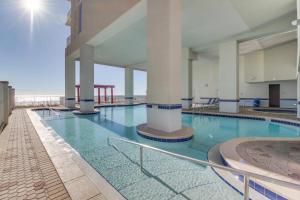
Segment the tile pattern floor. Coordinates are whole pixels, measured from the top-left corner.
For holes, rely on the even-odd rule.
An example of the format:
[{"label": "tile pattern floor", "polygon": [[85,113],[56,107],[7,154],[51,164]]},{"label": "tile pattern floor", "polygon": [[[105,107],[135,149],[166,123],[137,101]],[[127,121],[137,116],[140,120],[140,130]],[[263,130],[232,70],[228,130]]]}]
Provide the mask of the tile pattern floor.
[{"label": "tile pattern floor", "polygon": [[26,200],[33,199],[51,199],[56,200],[71,199],[63,184],[45,149],[40,140],[25,110],[15,110],[11,116],[9,123],[0,136],[0,200],[11,199],[9,200],[18,199]]},{"label": "tile pattern floor", "polygon": [[272,172],[286,176],[300,182],[300,141],[281,142],[283,141],[257,141],[249,142],[241,143],[236,147],[239,155],[248,162],[257,167],[265,169]]}]

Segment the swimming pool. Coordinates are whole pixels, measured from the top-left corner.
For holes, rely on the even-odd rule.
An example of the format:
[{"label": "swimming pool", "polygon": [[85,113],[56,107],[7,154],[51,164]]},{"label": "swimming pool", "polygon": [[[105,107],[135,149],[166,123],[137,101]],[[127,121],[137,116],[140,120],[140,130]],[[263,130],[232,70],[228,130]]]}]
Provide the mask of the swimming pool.
[{"label": "swimming pool", "polygon": [[[144,174],[139,169],[139,148],[130,144],[114,141],[114,143],[119,150],[107,145],[107,137],[112,136],[121,136],[136,141],[177,153],[200,159],[207,159],[207,151],[216,144],[238,137],[251,137],[255,136],[264,137],[299,137],[300,133],[300,129],[296,127],[264,121],[244,119],[196,115],[182,114],[182,120],[184,125],[194,128],[194,136],[191,141],[180,143],[162,143],[148,140],[141,137],[136,134],[135,126],[146,122],[146,106],[133,106],[131,107],[113,107],[101,108],[101,113],[97,115],[83,116],[75,116],[70,112],[61,112],[61,118],[49,117],[45,113],[45,123],[52,127],[62,138],[81,154],[81,156],[105,178],[127,199],[172,199],[176,200],[181,199],[242,199],[242,196],[218,177],[210,167],[202,166],[178,159],[149,150],[146,150],[144,156]],[[43,111],[37,111],[42,117]]]}]

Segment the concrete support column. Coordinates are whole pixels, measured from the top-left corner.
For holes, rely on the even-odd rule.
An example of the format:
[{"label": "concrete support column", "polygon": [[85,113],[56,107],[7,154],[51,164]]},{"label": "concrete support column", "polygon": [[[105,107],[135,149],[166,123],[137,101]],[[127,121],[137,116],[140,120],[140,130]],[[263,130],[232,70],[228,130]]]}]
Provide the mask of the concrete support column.
[{"label": "concrete support column", "polygon": [[125,68],[125,100],[127,100],[129,104],[132,104],[133,103],[134,95],[134,70],[131,68]]},{"label": "concrete support column", "polygon": [[238,41],[228,41],[230,42],[222,43],[219,47],[219,89],[220,91],[219,96],[220,100],[219,107],[219,111],[222,112],[238,113],[239,111],[239,66]]},{"label": "concrete support column", "polygon": [[12,110],[16,109],[15,108],[15,90],[16,89],[12,88],[11,95],[11,102]]},{"label": "concrete support column", "polygon": [[5,125],[4,120],[4,85],[1,81],[0,84],[0,133],[1,133]]},{"label": "concrete support column", "polygon": [[71,108],[75,108],[75,61],[73,58],[69,57],[65,57],[65,107]]},{"label": "concrete support column", "polygon": [[187,48],[183,48],[182,53],[182,60],[181,75],[182,85],[181,90],[182,96],[181,94],[182,100],[182,106],[184,109],[188,109],[191,108],[192,104],[193,97],[192,90],[193,85],[192,84],[192,54],[191,50]]},{"label": "concrete support column", "polygon": [[9,100],[8,98],[9,94],[8,96],[9,91],[8,86],[9,82],[7,81],[1,81],[1,82],[3,86],[3,91],[2,95],[3,99],[3,118],[4,124],[8,124],[9,112],[9,104],[8,100]]},{"label": "concrete support column", "polygon": [[147,5],[148,13],[147,21],[148,41],[148,54],[147,77],[147,124],[138,125],[137,130],[140,136],[149,139],[167,142],[178,142],[188,140],[192,138],[192,130],[182,127],[181,116],[182,105],[181,102],[181,56],[182,52],[181,41],[181,19],[182,15],[181,0],[149,0]]},{"label": "concrete support column", "polygon": [[82,45],[80,49],[80,112],[83,113],[93,113],[94,111],[94,48],[90,46],[86,45]]},{"label": "concrete support column", "polygon": [[12,113],[12,100],[11,102],[12,96],[12,86],[8,86],[8,103],[9,115],[13,114]]}]

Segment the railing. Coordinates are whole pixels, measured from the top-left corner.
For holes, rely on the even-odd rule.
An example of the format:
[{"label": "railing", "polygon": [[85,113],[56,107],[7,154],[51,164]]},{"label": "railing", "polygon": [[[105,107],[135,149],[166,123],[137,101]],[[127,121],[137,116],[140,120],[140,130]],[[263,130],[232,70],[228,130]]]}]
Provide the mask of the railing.
[{"label": "railing", "polygon": [[55,106],[60,105],[61,102],[60,101],[61,96],[55,96],[37,95],[17,95],[15,98],[15,103],[16,107],[36,107]]},{"label": "railing", "polygon": [[56,117],[57,115],[60,119],[60,113],[56,111],[52,108],[49,107],[48,110],[44,110],[43,108],[43,112],[42,115],[44,119],[45,117],[45,112],[48,113],[49,118],[51,116],[51,112],[53,112]]},{"label": "railing", "polygon": [[204,165],[223,170],[236,174],[244,176],[244,200],[249,200],[249,177],[272,183],[285,187],[294,188],[292,189],[300,190],[300,185],[281,180],[262,175],[242,170],[232,168],[213,163],[210,162],[189,157],[174,153],[160,149],[147,145],[128,140],[120,137],[108,137],[107,140],[108,145],[118,149],[116,146],[111,143],[111,140],[115,140],[120,141],[138,146],[140,147],[140,152],[139,150],[140,156],[139,155],[140,163],[140,170],[143,171],[143,155],[144,149],[148,149],[178,158],[180,159],[189,161],[195,163]]}]

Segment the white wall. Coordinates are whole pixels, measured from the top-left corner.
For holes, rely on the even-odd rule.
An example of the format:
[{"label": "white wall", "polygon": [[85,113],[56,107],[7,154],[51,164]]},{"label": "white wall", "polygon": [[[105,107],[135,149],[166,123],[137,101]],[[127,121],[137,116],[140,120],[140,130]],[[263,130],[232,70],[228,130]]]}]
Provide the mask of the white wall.
[{"label": "white wall", "polygon": [[264,77],[264,81],[285,80],[295,80],[296,78],[296,68],[297,62],[296,64],[297,58],[297,45],[296,41],[294,41],[282,45],[267,49],[264,52],[264,71],[265,69]]},{"label": "white wall", "polygon": [[[267,53],[262,51],[256,52],[249,57],[248,55],[240,56],[239,71],[240,80],[239,84],[239,93],[241,101],[240,100],[241,105],[252,106],[254,98],[260,98],[262,106],[268,106],[269,90],[269,84],[280,84],[280,94],[281,102],[280,100],[281,107],[291,108],[295,108],[297,96],[296,65],[291,64],[296,61],[296,55],[289,50],[295,49],[294,42],[291,43],[288,43],[282,46],[278,46],[267,50]],[[193,62],[193,94],[195,101],[200,101],[200,98],[211,97],[218,97],[218,60],[209,60],[204,58],[198,57],[198,59]],[[281,81],[260,81],[263,79],[275,76]],[[256,80],[253,79],[249,84],[250,75],[256,73]],[[261,70],[262,65],[268,66]],[[257,56],[260,59],[253,58],[253,55]],[[271,55],[277,59],[271,60]],[[277,57],[280,57],[280,61],[278,61]]]},{"label": "white wall", "polygon": [[296,41],[292,41],[281,45],[266,49],[250,53],[243,56],[244,63],[245,67],[245,80],[248,82],[265,82],[269,81],[292,80],[296,79],[296,60],[297,45]]},{"label": "white wall", "polygon": [[201,96],[202,97],[218,97],[218,77],[219,79],[218,72],[218,61],[216,60],[210,60],[203,58],[199,57],[198,60],[194,60],[193,63],[193,96],[195,101],[199,101]]}]

